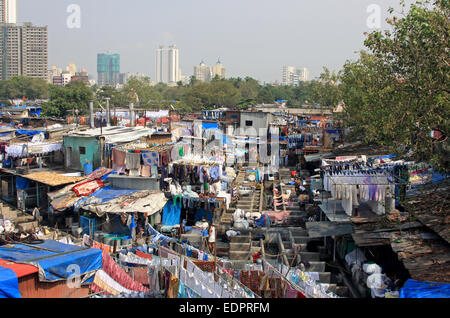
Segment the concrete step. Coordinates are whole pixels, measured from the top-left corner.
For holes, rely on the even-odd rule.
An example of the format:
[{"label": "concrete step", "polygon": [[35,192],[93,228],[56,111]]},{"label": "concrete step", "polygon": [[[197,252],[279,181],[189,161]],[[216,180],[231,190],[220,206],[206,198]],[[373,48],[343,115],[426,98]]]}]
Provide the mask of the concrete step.
[{"label": "concrete step", "polygon": [[336,289],[335,293],[339,296],[342,297],[349,297],[349,290],[347,286],[337,286]]},{"label": "concrete step", "polygon": [[21,231],[27,232],[25,231],[27,231],[36,229],[38,226],[38,222],[36,221],[32,221],[34,222],[24,222],[16,224],[17,228]]},{"label": "concrete step", "polygon": [[[246,243],[250,244],[251,239],[250,236],[239,235],[239,236],[232,237],[230,240],[230,243]],[[242,231],[241,232],[242,234]]]},{"label": "concrete step", "polygon": [[330,283],[331,279],[331,273],[329,272],[319,272],[319,282],[322,283]]},{"label": "concrete step", "polygon": [[251,246],[250,243],[235,243],[231,242],[229,243],[230,249],[230,251],[247,251],[249,250]]},{"label": "concrete step", "polygon": [[329,284],[329,288],[328,288],[327,292],[331,292],[336,293],[337,287],[337,285],[335,284]]},{"label": "concrete step", "polygon": [[320,255],[319,253],[309,252],[300,252],[299,254],[302,261],[309,261],[307,262],[314,261],[320,261]]},{"label": "concrete step", "polygon": [[310,267],[306,268],[305,269],[306,272],[324,272],[325,270],[326,264],[325,262],[315,261],[309,261]]},{"label": "concrete step", "polygon": [[296,244],[304,244],[306,245],[311,239],[310,237],[306,236],[294,236],[294,240]]},{"label": "concrete step", "polygon": [[307,251],[307,244],[297,244],[296,242],[295,246],[297,249],[297,251],[299,247],[300,251]]},{"label": "concrete step", "polygon": [[289,229],[292,234],[294,237],[297,236],[308,236],[308,232],[306,229],[302,228],[298,228],[300,227],[296,228]]},{"label": "concrete step", "polygon": [[229,254],[230,259],[233,260],[248,260],[250,256],[250,251],[230,251]]}]

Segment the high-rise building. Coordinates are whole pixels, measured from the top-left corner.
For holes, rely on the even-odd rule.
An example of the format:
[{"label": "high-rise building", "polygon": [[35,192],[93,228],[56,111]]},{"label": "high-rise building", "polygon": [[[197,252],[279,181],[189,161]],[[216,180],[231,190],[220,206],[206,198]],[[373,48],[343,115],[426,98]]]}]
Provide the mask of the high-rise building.
[{"label": "high-rise building", "polygon": [[1,74],[1,80],[7,80],[13,77],[18,76],[22,74],[22,44],[21,35],[22,31],[21,26],[14,24],[1,24],[0,41],[0,51],[2,55],[0,60]]},{"label": "high-rise building", "polygon": [[22,27],[22,75],[28,77],[47,79],[48,59],[48,31],[47,26],[35,26],[30,23],[24,23]]},{"label": "high-rise building", "polygon": [[203,82],[210,82],[212,78],[212,72],[211,67],[207,66],[204,62],[203,59],[200,64],[200,65],[194,67],[194,75],[196,79],[197,80]]},{"label": "high-rise building", "polygon": [[0,24],[16,24],[17,22],[17,0],[0,0]]},{"label": "high-rise building", "polygon": [[181,71],[179,65],[179,49],[175,45],[167,47],[161,46],[157,49],[156,60],[156,82],[159,83],[174,84],[181,80]]},{"label": "high-rise building", "polygon": [[308,69],[304,67],[284,66],[283,68],[282,83],[283,85],[287,85],[296,86],[301,82],[303,82],[308,81],[309,73]]},{"label": "high-rise building", "polygon": [[30,23],[24,23],[22,27],[16,24],[0,24],[1,31],[0,38],[0,51],[2,55],[0,63],[1,75],[1,80],[6,80],[19,75],[36,78],[48,79],[48,33],[47,26],[35,26]]},{"label": "high-rise building", "polygon": [[101,53],[103,54],[98,54],[97,59],[98,84],[99,88],[100,87],[107,85],[115,86],[119,84],[120,64],[120,54],[105,54]]},{"label": "high-rise building", "polygon": [[224,66],[221,63],[220,59],[219,58],[216,64],[217,65],[212,66],[212,78],[215,78],[217,75],[220,79],[224,79],[226,75],[226,70]]}]

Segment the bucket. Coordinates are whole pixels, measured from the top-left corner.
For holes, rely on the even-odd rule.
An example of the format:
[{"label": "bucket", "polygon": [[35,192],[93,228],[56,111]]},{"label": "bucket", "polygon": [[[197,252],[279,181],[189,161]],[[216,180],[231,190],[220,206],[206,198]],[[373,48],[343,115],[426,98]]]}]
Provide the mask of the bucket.
[{"label": "bucket", "polygon": [[296,175],[296,171],[291,171],[291,175],[293,179]]}]

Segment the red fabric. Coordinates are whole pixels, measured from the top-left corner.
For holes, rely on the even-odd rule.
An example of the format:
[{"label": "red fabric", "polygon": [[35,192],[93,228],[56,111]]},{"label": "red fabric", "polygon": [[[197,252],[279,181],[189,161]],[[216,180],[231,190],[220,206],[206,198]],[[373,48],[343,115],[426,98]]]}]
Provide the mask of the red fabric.
[{"label": "red fabric", "polygon": [[104,186],[103,182],[99,180],[91,180],[93,181],[88,181],[75,186],[71,189],[78,195],[76,196],[87,196],[91,194],[97,190],[98,189]]},{"label": "red fabric", "polygon": [[152,260],[152,255],[138,251],[136,251],[136,255],[140,257],[145,258],[151,260]]},{"label": "red fabric", "polygon": [[16,274],[18,278],[24,277],[38,272],[38,268],[32,265],[13,263],[10,262],[12,261],[4,260],[0,259],[0,266],[13,270],[15,274]]},{"label": "red fabric", "polygon": [[134,280],[139,283],[143,285],[147,285],[148,287],[149,283],[148,268],[146,267],[134,267],[136,268],[131,268],[130,272],[131,276],[134,271]]},{"label": "red fabric", "polygon": [[141,292],[148,292],[150,291],[141,284],[137,282],[130,277],[112,258],[109,254],[104,251],[102,253],[103,266],[102,269],[113,279],[118,283],[129,290]]}]

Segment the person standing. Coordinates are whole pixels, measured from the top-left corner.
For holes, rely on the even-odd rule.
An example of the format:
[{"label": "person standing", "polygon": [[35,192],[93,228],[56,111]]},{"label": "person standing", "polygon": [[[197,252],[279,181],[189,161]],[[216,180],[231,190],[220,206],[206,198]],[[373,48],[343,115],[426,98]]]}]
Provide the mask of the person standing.
[{"label": "person standing", "polygon": [[212,223],[209,229],[209,239],[208,237],[209,247],[210,252],[213,256],[215,253],[215,248],[216,234],[216,230],[214,225]]}]

